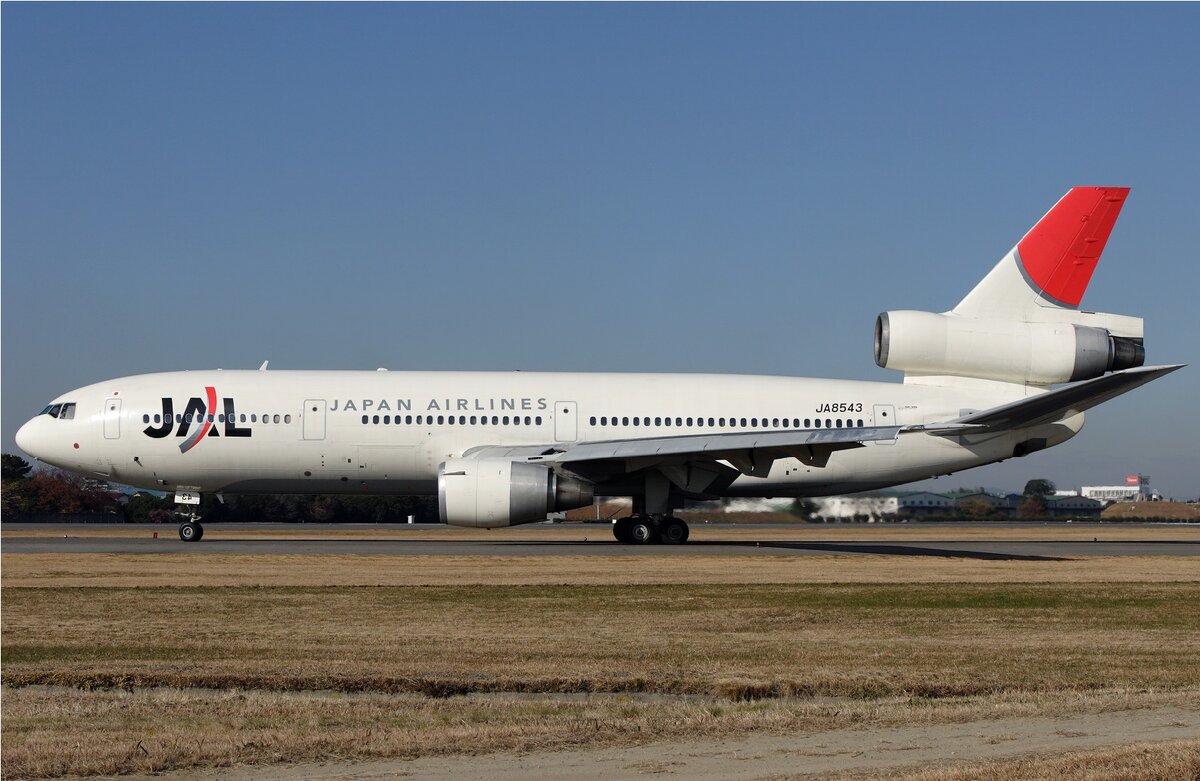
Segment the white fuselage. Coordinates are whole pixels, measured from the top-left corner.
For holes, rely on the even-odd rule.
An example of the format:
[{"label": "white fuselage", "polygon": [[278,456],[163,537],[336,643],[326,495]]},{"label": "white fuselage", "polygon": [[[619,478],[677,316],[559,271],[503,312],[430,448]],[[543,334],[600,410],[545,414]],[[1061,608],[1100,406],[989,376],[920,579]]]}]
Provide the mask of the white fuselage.
[{"label": "white fuselage", "polygon": [[[1038,391],[1010,384],[983,382],[965,387],[758,376],[695,374],[609,374],[462,372],[238,371],[162,372],[107,381],[66,393],[54,402],[76,404],[72,419],[37,416],[18,433],[18,444],[49,464],[142,488],[240,493],[327,493],[436,494],[438,465],[479,447],[539,445],[796,428],[884,426],[942,422]],[[732,496],[815,496],[896,485],[1009,458],[1018,442],[1041,438],[1047,447],[1069,439],[1082,427],[1083,415],[1037,428],[969,437],[943,437],[915,433],[834,453],[823,467],[788,458],[777,459],[766,476],[739,476],[722,494]]]}]

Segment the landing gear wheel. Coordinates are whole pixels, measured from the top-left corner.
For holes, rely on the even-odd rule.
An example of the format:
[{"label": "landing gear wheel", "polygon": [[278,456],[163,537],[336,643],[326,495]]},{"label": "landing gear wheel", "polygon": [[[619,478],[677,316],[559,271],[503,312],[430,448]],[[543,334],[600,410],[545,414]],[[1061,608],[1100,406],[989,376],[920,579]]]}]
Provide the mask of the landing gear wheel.
[{"label": "landing gear wheel", "polygon": [[633,542],[629,532],[630,524],[632,519],[628,518],[622,518],[615,521],[613,525],[613,534],[617,541],[623,543],[629,543]]},{"label": "landing gear wheel", "polygon": [[668,519],[663,523],[661,531],[661,541],[666,544],[681,544],[687,541],[689,534],[689,527],[685,522],[678,518],[673,517]]},{"label": "landing gear wheel", "polygon": [[179,525],[179,536],[182,541],[187,542],[195,542],[200,540],[203,535],[203,528],[200,523],[192,521],[187,521]]},{"label": "landing gear wheel", "polygon": [[658,532],[654,523],[647,519],[633,519],[628,532],[631,542],[638,544],[651,544],[658,541]]}]

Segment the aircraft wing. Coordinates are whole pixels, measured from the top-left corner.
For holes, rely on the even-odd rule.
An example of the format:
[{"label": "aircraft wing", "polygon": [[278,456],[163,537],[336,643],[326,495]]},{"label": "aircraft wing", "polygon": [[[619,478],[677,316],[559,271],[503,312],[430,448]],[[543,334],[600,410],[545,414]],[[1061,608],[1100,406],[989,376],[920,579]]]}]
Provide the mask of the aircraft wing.
[{"label": "aircraft wing", "polygon": [[776,458],[793,457],[811,466],[824,467],[833,451],[862,447],[866,442],[894,440],[902,429],[898,426],[830,429],[800,429],[623,439],[575,444],[567,443],[529,447],[483,447],[467,451],[463,457],[505,457],[537,463],[560,464],[563,468],[594,480],[610,479],[651,468],[659,468],[683,489],[698,493],[723,477],[729,482],[739,473],[755,476],[767,476]]},{"label": "aircraft wing", "polygon": [[905,427],[903,433],[918,432],[946,436],[977,432],[1023,428],[1053,421],[1082,412],[1183,367],[1179,364],[1126,369],[1093,379],[1066,385],[1057,389],[985,410],[974,412],[945,423]]}]

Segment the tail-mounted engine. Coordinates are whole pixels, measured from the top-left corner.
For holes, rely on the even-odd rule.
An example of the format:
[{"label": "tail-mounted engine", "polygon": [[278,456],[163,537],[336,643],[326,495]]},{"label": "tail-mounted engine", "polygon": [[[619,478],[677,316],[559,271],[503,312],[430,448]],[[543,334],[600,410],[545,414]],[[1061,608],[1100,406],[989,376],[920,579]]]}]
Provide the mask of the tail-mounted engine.
[{"label": "tail-mounted engine", "polygon": [[902,371],[914,375],[949,375],[1042,385],[1090,379],[1112,371],[1141,366],[1145,359],[1140,318],[1077,312],[1050,315],[1063,322],[1028,322],[974,318],[917,311],[891,311],[878,316],[875,326],[875,361],[880,367]]},{"label": "tail-mounted engine", "polygon": [[459,526],[494,528],[546,520],[549,513],[591,505],[593,498],[593,484],[578,478],[556,473],[548,466],[515,461],[505,458],[465,458],[441,463],[438,470],[438,489],[439,511],[442,522]]}]

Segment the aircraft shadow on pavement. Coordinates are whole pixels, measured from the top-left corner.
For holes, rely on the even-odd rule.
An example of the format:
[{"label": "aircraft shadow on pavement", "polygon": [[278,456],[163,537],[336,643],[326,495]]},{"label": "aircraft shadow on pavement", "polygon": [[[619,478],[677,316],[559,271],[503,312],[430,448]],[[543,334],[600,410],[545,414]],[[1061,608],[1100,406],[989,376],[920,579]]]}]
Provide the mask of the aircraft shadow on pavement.
[{"label": "aircraft shadow on pavement", "polygon": [[797,542],[775,541],[755,542],[713,543],[744,547],[777,548],[842,553],[976,559],[983,560],[1045,561],[1065,561],[1070,559],[1061,557],[931,547],[927,546],[871,543]]},{"label": "aircraft shadow on pavement", "polygon": [[[778,541],[691,541],[682,546],[668,546],[630,547],[631,552],[668,551],[702,548],[769,548],[787,550],[871,555],[886,555],[1014,561],[1068,561],[1072,559],[1064,557],[931,547],[927,546],[869,543],[798,542]],[[536,541],[523,540],[488,543],[517,547],[531,546],[582,547],[598,544],[621,545],[614,540],[583,541],[579,542],[558,540]]]}]

